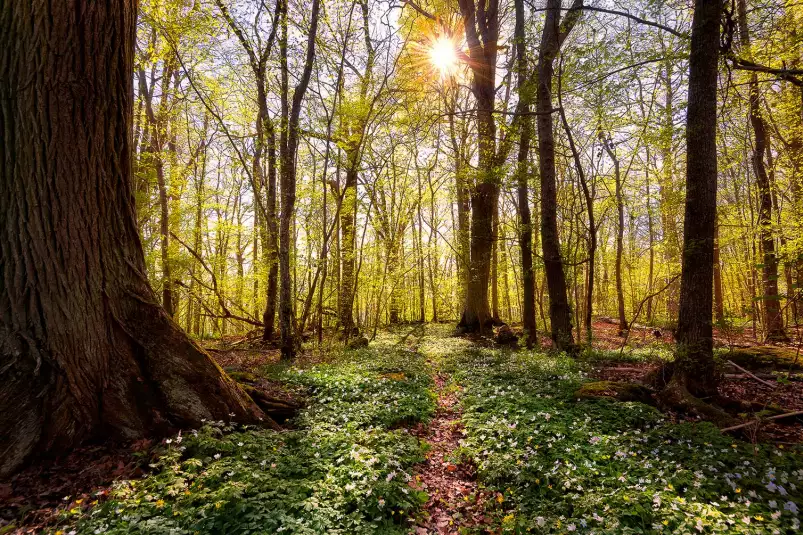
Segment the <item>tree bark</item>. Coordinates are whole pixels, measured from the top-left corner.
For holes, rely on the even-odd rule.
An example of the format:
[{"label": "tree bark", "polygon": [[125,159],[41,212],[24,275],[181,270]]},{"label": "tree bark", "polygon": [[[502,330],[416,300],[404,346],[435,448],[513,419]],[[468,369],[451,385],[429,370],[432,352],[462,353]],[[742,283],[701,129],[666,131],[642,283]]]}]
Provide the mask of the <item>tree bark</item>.
[{"label": "tree bark", "polygon": [[557,181],[555,165],[555,149],[552,112],[552,86],[554,70],[554,61],[563,42],[579,17],[582,0],[576,0],[561,24],[561,0],[547,0],[546,17],[539,53],[536,101],[539,160],[541,180],[541,233],[544,264],[549,294],[551,331],[551,337],[556,350],[573,350],[574,344],[572,329],[572,312],[568,301],[566,277],[560,247],[560,242],[557,221]]},{"label": "tree bark", "polygon": [[343,200],[340,217],[341,241],[341,258],[340,265],[341,271],[339,304],[340,304],[339,316],[340,326],[346,338],[352,335],[355,328],[353,305],[356,288],[356,222],[357,200],[357,161],[350,161],[357,155],[351,155],[347,150],[347,154],[350,158],[346,172],[345,179]]},{"label": "tree bark", "polygon": [[683,257],[678,329],[676,335],[678,346],[674,373],[667,391],[669,402],[685,403],[686,395],[704,397],[716,394],[718,379],[713,354],[712,321],[713,281],[713,257],[716,215],[717,177],[716,123],[717,117],[717,84],[721,5],[721,0],[697,0],[694,9],[691,41],[686,139],[687,167]]},{"label": "tree bark", "polygon": [[267,130],[268,180],[268,187],[266,213],[267,232],[265,237],[267,241],[263,245],[263,252],[268,270],[268,278],[266,290],[266,307],[263,316],[263,341],[271,341],[274,337],[276,311],[278,301],[277,297],[278,291],[278,270],[279,266],[278,257],[277,193],[277,165],[276,138],[274,129],[272,127]]},{"label": "tree bark", "polygon": [[[764,306],[765,336],[768,341],[787,341],[780,305],[780,298],[778,290],[778,259],[775,252],[775,242],[772,229],[772,191],[764,160],[767,144],[766,122],[761,112],[761,101],[757,73],[753,72],[750,76],[749,85],[749,111],[750,121],[754,136],[753,168],[756,175],[756,182],[759,193],[759,211],[758,216],[759,236],[763,258],[762,266],[763,284],[763,294],[761,298]],[[740,41],[746,52],[745,56],[750,57],[750,42],[747,21],[747,12],[745,0],[738,0],[738,20]]]},{"label": "tree bark", "polygon": [[[0,350],[4,364],[0,372],[0,478],[14,472],[35,455],[60,453],[92,438],[133,440],[183,426],[200,426],[203,419],[232,419],[254,423],[264,416],[249,397],[176,325],[159,304],[145,276],[144,257],[136,225],[131,172],[132,77],[136,13],[134,0],[109,3],[74,1],[12,2],[0,20],[0,128],[7,135],[0,149]],[[47,28],[33,23],[47,19]]]},{"label": "tree bark", "polygon": [[529,348],[537,344],[535,309],[535,286],[534,282],[532,238],[533,234],[529,194],[529,155],[532,133],[532,123],[528,115],[531,109],[528,82],[528,61],[526,47],[524,0],[515,0],[515,41],[517,61],[517,80],[520,103],[520,111],[523,115],[520,123],[519,142],[516,172],[518,214],[519,218],[519,245],[521,257],[522,273],[522,322],[526,337],[526,344]]},{"label": "tree bark", "polygon": [[281,186],[281,212],[279,230],[279,269],[281,277],[280,298],[281,355],[283,359],[290,359],[295,356],[297,348],[295,333],[292,282],[290,270],[290,252],[292,245],[290,227],[295,214],[296,186],[296,158],[298,147],[299,121],[302,103],[310,81],[315,53],[315,44],[320,6],[320,0],[313,0],[304,66],[299,80],[295,87],[291,101],[288,92],[289,77],[288,64],[288,12],[286,2],[282,11],[281,27],[280,54],[282,95],[282,120],[280,138]]},{"label": "tree bark", "polygon": [[648,325],[652,325],[653,321],[653,289],[655,259],[655,249],[654,244],[655,240],[654,223],[651,198],[652,198],[651,189],[651,184],[649,168],[651,160],[651,154],[648,146],[646,152],[645,164],[646,206],[648,225],[649,255],[648,282],[648,295],[646,309],[646,320]]},{"label": "tree bark", "polygon": [[458,0],[469,47],[470,67],[472,71],[472,91],[476,100],[477,112],[478,172],[470,195],[471,203],[471,221],[470,252],[468,289],[460,325],[466,331],[483,331],[491,326],[492,319],[488,293],[489,289],[493,238],[492,220],[499,189],[496,147],[496,127],[493,115],[495,100],[495,83],[499,28],[499,11],[498,0],[491,0],[487,6],[481,1],[477,7],[474,0]]},{"label": "tree bark", "polygon": [[714,281],[714,313],[716,321],[719,325],[723,325],[725,320],[723,296],[723,285],[721,267],[718,224],[715,229],[713,257]]},{"label": "tree bark", "polygon": [[616,247],[615,276],[617,299],[617,308],[619,324],[619,335],[622,336],[628,329],[628,322],[625,313],[625,307],[623,287],[622,267],[624,228],[624,205],[620,167],[620,163],[612,146],[612,139],[606,138],[601,131],[599,137],[606,152],[613,162],[614,166],[615,192],[618,219],[617,224]]}]

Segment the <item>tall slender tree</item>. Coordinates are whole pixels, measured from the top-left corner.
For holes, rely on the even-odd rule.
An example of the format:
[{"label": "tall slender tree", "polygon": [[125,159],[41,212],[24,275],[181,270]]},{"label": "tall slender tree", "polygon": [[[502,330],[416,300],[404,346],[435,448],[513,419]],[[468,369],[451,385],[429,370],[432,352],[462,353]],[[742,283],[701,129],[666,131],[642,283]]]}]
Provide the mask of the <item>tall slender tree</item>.
[{"label": "tall slender tree", "polygon": [[531,111],[531,86],[528,82],[529,78],[526,42],[524,0],[515,0],[515,40],[517,63],[517,79],[519,102],[516,110],[521,114],[516,174],[518,211],[519,219],[519,237],[522,271],[522,320],[528,347],[537,343],[537,337],[535,311],[535,295],[532,240],[533,233],[529,189],[529,156],[532,133],[532,123],[529,115]]},{"label": "tall slender tree", "polygon": [[553,117],[552,86],[554,74],[554,62],[565,40],[581,15],[583,0],[576,0],[563,18],[561,11],[561,0],[547,0],[545,21],[540,47],[537,73],[538,79],[536,102],[539,162],[541,185],[541,231],[543,258],[549,294],[551,331],[551,337],[557,350],[571,350],[574,346],[571,308],[568,301],[566,276],[561,252],[557,220],[557,180],[555,162],[555,145],[553,127]]},{"label": "tall slender tree", "polygon": [[[771,185],[764,158],[767,151],[767,124],[761,109],[761,98],[757,73],[752,71],[749,75],[749,114],[754,143],[752,162],[759,196],[758,227],[762,257],[762,300],[764,311],[764,324],[765,338],[771,341],[788,341],[784,328],[778,288],[778,259],[776,255],[775,239],[773,233],[773,205]],[[745,0],[738,0],[738,20],[739,34],[743,57],[749,60],[753,57],[750,52],[750,38],[747,19],[747,9]]]},{"label": "tall slender tree", "polygon": [[300,127],[299,123],[302,103],[310,81],[315,55],[315,46],[320,8],[320,0],[313,0],[310,16],[310,25],[307,36],[306,54],[301,75],[290,98],[289,91],[288,39],[288,17],[287,0],[279,0],[285,2],[284,7],[281,11],[280,27],[281,101],[282,109],[280,139],[280,173],[281,207],[279,238],[280,304],[281,352],[283,360],[295,357],[297,346],[295,329],[290,258],[291,240],[291,226],[295,213],[297,170],[297,157]]}]

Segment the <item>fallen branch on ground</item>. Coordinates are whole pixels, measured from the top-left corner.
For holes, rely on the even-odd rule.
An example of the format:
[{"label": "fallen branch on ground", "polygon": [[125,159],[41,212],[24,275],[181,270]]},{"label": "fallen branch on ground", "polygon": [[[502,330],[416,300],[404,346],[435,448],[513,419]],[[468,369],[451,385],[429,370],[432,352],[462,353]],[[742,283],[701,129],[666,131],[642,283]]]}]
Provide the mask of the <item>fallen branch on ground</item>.
[{"label": "fallen branch on ground", "polygon": [[739,370],[748,375],[757,381],[770,387],[775,389],[776,385],[760,378],[754,374],[730,360],[726,361]]},{"label": "fallen branch on ground", "polygon": [[740,429],[751,425],[760,423],[762,421],[766,421],[775,420],[801,415],[803,415],[803,410],[795,411],[778,415],[763,419],[757,419],[752,421],[737,425],[721,429],[722,432],[726,432]]}]

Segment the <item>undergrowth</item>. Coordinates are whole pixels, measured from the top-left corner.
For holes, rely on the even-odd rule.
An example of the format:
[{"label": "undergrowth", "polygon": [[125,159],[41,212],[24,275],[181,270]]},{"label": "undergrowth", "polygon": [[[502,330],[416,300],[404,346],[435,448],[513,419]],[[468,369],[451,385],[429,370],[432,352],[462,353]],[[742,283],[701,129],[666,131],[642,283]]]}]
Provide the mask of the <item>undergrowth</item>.
[{"label": "undergrowth", "polygon": [[788,533],[799,529],[798,508],[803,495],[798,487],[803,476],[802,452],[769,446],[755,446],[727,437],[710,424],[671,424],[655,409],[639,403],[623,403],[607,400],[578,401],[573,394],[584,379],[577,364],[567,357],[527,352],[475,350],[455,354],[449,365],[464,388],[462,403],[466,435],[460,453],[476,463],[481,481],[498,493],[490,512],[503,533],[569,533],[618,534],[641,533]]},{"label": "undergrowth", "polygon": [[[453,328],[431,325],[380,332],[368,349],[343,352],[321,364],[304,368],[281,366],[263,369],[265,375],[307,391],[311,402],[295,421],[296,429],[285,432],[233,428],[224,422],[211,422],[204,428],[167,441],[150,477],[117,483],[108,500],[84,510],[85,503],[68,512],[62,533],[165,534],[407,534],[428,496],[410,486],[415,464],[423,459],[424,447],[403,428],[406,424],[427,419],[435,412],[431,377],[438,372],[459,396],[464,432],[453,462],[467,461],[476,466],[480,485],[496,497],[483,503],[485,516],[499,533],[609,534],[792,533],[798,531],[803,461],[800,448],[747,444],[725,435],[708,423],[673,424],[652,406],[601,399],[578,400],[574,393],[587,378],[583,370],[589,360],[623,359],[619,353],[594,352],[577,361],[562,355],[476,348],[469,340],[449,336]],[[631,361],[671,360],[660,348],[625,353]]]},{"label": "undergrowth", "polygon": [[267,430],[237,429],[223,422],[211,422],[203,428],[165,441],[165,449],[152,467],[152,474],[141,480],[118,482],[107,500],[85,512],[79,505],[68,513],[62,533],[154,534],[330,534],[406,533],[409,516],[426,500],[426,495],[409,487],[412,466],[423,459],[423,447],[399,425],[427,418],[433,412],[434,402],[420,354],[381,345],[371,349],[344,352],[328,364],[302,369],[291,367],[265,368],[265,375],[307,388],[311,403],[296,419],[296,430],[279,433]]}]

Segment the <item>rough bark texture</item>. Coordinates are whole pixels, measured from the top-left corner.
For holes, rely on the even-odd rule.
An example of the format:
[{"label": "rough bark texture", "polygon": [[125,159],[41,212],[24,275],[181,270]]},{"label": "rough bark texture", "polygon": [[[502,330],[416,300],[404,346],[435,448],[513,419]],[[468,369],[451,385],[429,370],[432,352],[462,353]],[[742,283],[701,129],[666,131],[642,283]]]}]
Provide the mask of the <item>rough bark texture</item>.
[{"label": "rough bark texture", "polygon": [[274,129],[270,128],[267,136],[268,148],[268,188],[266,212],[267,226],[266,241],[263,247],[263,252],[268,269],[267,294],[266,306],[263,316],[263,341],[271,341],[274,336],[276,311],[278,299],[278,246],[277,201],[276,140]]},{"label": "rough bark texture", "polygon": [[561,23],[561,0],[547,0],[546,17],[539,54],[538,71],[538,82],[536,99],[539,158],[541,181],[541,233],[544,264],[549,294],[551,330],[551,336],[557,350],[573,349],[574,343],[572,328],[572,312],[568,301],[566,277],[561,253],[557,217],[557,181],[555,163],[555,149],[552,110],[552,86],[554,71],[554,61],[564,41],[580,14],[579,8],[582,4],[582,0],[576,1]]},{"label": "rough bark texture", "polygon": [[687,147],[687,169],[683,259],[678,329],[676,335],[678,346],[675,370],[667,390],[667,399],[674,402],[685,399],[687,393],[693,396],[710,396],[716,393],[717,375],[713,355],[712,320],[713,284],[713,257],[716,217],[717,171],[716,132],[717,92],[717,77],[721,0],[698,0],[695,4],[691,41],[686,141]]},{"label": "rough bark texture", "polygon": [[460,325],[465,331],[482,331],[491,327],[492,319],[488,293],[489,289],[493,239],[492,223],[495,204],[498,198],[499,184],[496,166],[497,161],[496,146],[496,127],[493,115],[495,100],[495,82],[499,28],[499,11],[498,0],[491,0],[487,6],[481,1],[477,7],[474,0],[459,0],[471,60],[469,64],[472,71],[472,89],[477,105],[478,168],[471,194],[471,220],[470,253],[468,289]]},{"label": "rough bark texture", "polygon": [[136,2],[42,1],[11,3],[0,15],[0,163],[0,391],[0,478],[13,472],[34,455],[61,452],[93,437],[133,439],[179,426],[198,426],[203,418],[255,422],[263,415],[250,399],[164,312],[146,278],[143,253],[136,226],[131,169],[132,80]]}]

